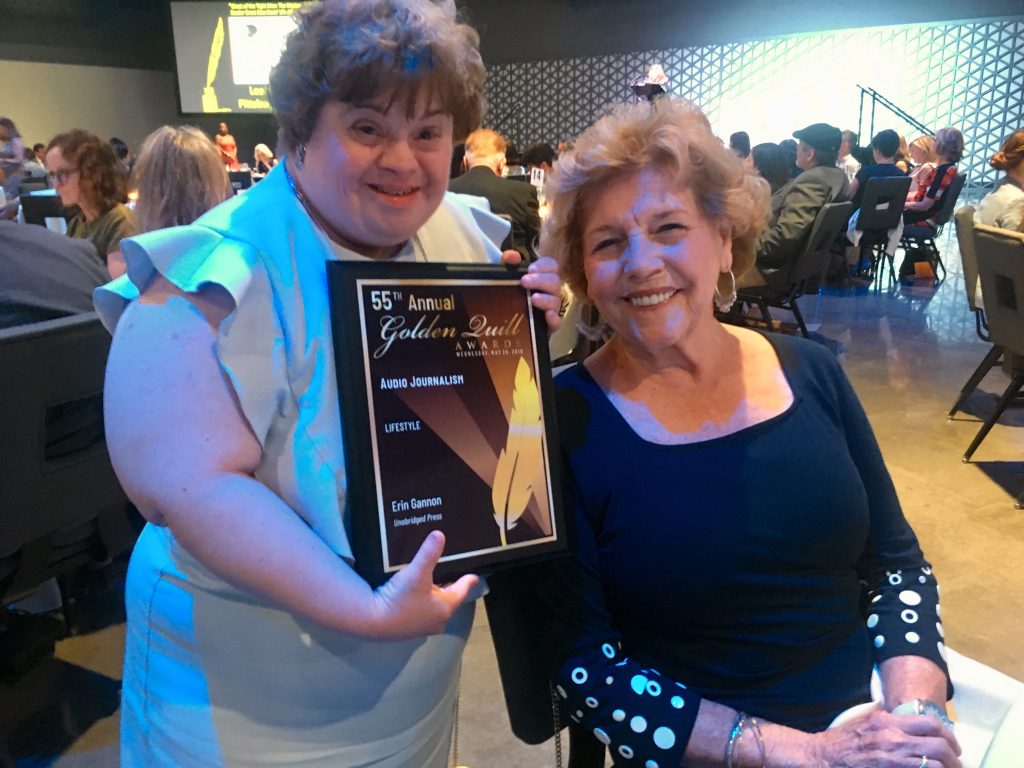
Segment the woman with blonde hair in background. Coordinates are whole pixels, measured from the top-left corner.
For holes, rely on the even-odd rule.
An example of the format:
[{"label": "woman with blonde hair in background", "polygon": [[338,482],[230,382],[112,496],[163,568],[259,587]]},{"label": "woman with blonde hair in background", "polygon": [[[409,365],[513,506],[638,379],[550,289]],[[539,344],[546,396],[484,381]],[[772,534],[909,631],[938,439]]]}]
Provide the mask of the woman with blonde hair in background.
[{"label": "woman with blonde hair in background", "polygon": [[907,198],[915,195],[918,187],[936,166],[934,149],[935,145],[934,137],[929,135],[923,135],[914,139],[909,146],[909,155],[915,166],[910,171],[911,185]]},{"label": "woman with blonde hair in background", "polygon": [[233,192],[218,149],[205,133],[193,126],[174,126],[164,125],[146,137],[134,168],[132,179],[138,192],[138,201],[134,209],[139,233],[175,226],[190,224],[207,211],[231,197]]},{"label": "woman with blonde hair in background", "polygon": [[1018,129],[1005,140],[1000,150],[988,160],[991,167],[1006,173],[998,182],[995,189],[984,197],[979,203],[974,216],[976,223],[1013,230],[1024,231],[1024,129]]},{"label": "woman with blonde hair in background", "polygon": [[266,144],[260,143],[255,146],[254,151],[254,161],[252,170],[255,175],[262,176],[269,172],[272,167],[277,163],[273,153]]},{"label": "woman with blonde hair in background", "polygon": [[899,148],[896,155],[896,165],[905,175],[909,175],[914,167],[911,161],[911,156],[905,135],[899,134]]}]

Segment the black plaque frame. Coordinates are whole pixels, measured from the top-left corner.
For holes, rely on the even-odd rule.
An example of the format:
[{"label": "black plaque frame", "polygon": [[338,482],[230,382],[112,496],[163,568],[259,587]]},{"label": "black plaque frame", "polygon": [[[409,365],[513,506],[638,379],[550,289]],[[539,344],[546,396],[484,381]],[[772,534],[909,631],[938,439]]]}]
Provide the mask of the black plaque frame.
[{"label": "black plaque frame", "polygon": [[[466,573],[486,574],[502,568],[562,555],[570,548],[571,533],[563,505],[556,421],[546,325],[543,312],[530,306],[527,292],[517,285],[522,272],[508,267],[486,264],[426,264],[328,261],[327,274],[347,480],[346,524],[355,560],[355,570],[373,586],[379,586],[406,563],[392,562],[388,552],[393,521],[385,503],[388,484],[394,482],[381,467],[376,402],[383,398],[374,387],[370,358],[382,338],[368,339],[368,333],[380,335],[381,327],[367,324],[369,291],[401,294],[416,285],[453,286],[456,290],[471,291],[475,300],[496,287],[502,287],[507,300],[510,285],[522,291],[522,315],[529,333],[532,372],[540,400],[542,457],[551,532],[531,541],[506,543],[502,532],[502,546],[455,551],[448,545],[435,570],[435,581],[446,582]],[[420,543],[434,527],[426,523],[417,525]],[[453,508],[455,516],[473,515],[472,522],[478,526],[477,513]],[[541,508],[540,496],[535,492],[530,502]],[[403,354],[398,346],[385,354]],[[487,508],[478,514],[489,515]]]}]

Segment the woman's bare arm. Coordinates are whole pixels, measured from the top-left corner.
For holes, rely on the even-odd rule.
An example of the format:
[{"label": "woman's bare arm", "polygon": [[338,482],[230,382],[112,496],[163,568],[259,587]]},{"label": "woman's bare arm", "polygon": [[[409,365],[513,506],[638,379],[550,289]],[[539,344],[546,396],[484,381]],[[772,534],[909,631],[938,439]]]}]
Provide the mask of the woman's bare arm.
[{"label": "woman's bare arm", "polygon": [[439,632],[477,581],[469,575],[444,590],[432,584],[432,571],[443,547],[443,535],[430,536],[412,564],[375,592],[274,493],[252,476],[261,458],[261,447],[240,410],[232,388],[215,355],[216,327],[234,306],[225,291],[216,287],[200,294],[186,294],[159,277],[128,310],[117,327],[109,359],[105,395],[107,438],[113,464],[127,493],[150,522],[168,526],[181,546],[206,567],[231,583],[288,610],[343,632],[378,638],[401,638]]}]

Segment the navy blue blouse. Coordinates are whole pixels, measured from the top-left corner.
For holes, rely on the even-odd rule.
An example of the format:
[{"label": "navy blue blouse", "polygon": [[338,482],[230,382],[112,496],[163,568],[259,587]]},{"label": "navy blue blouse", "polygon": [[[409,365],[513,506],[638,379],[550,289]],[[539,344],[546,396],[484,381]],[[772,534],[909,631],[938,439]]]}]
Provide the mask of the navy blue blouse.
[{"label": "navy blue blouse", "polygon": [[703,697],[771,721],[810,731],[823,730],[843,709],[868,700],[872,664],[897,655],[922,655],[945,669],[936,581],[902,512],[868,421],[842,369],[828,349],[807,341],[768,333],[795,399],[781,415],[733,434],[693,444],[666,446],[645,441],[632,430],[582,364],[560,374],[555,383],[563,458],[576,508],[578,557],[551,564],[540,597],[549,618],[539,630],[544,646],[556,654],[551,668],[566,712],[608,746],[614,759],[649,768],[679,766]]}]

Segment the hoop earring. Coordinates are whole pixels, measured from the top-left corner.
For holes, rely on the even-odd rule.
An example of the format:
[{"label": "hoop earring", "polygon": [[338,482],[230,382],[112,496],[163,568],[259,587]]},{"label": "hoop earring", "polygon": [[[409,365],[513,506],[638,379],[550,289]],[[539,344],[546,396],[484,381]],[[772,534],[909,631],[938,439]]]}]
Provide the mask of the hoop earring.
[{"label": "hoop earring", "polygon": [[719,291],[717,284],[715,288],[714,304],[719,311],[725,313],[729,312],[735,303],[737,298],[736,283],[734,274],[731,269],[728,272],[731,282],[731,286],[729,292],[723,296]]}]

